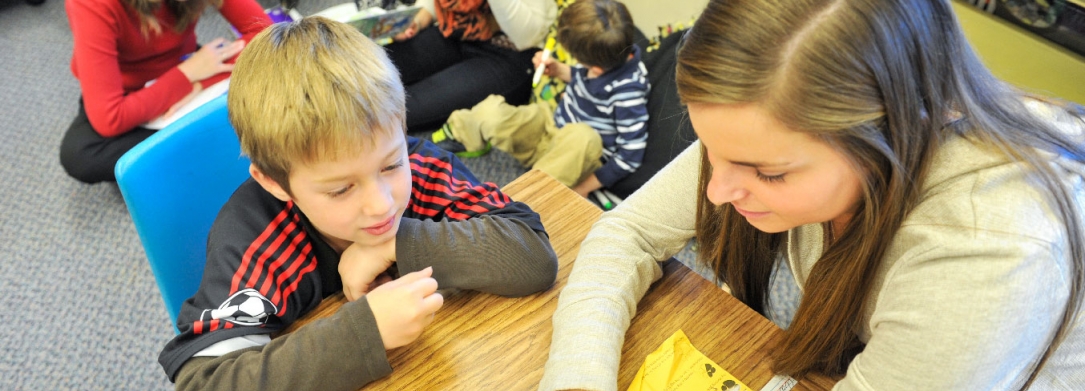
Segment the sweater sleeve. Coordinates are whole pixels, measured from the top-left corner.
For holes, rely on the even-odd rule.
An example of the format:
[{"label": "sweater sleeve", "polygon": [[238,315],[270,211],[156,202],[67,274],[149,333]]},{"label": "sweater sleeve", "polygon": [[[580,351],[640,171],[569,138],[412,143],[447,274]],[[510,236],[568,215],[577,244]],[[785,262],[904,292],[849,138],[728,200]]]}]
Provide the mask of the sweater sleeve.
[{"label": "sweater sleeve", "polygon": [[118,58],[117,40],[120,33],[117,23],[126,17],[120,7],[104,7],[100,2],[81,0],[65,1],[65,5],[73,37],[73,59],[88,117],[94,129],[103,137],[114,137],[124,133],[163,114],[170,106],[192,91],[192,87],[185,76],[175,67],[158,77],[155,83],[145,88],[126,94]]},{"label": "sweater sleeve", "polygon": [[[266,14],[258,3],[253,0],[225,0],[219,10],[221,14],[241,35],[240,39],[248,43],[260,32],[265,28],[271,24],[270,17]],[[202,88],[208,88],[216,83],[229,77],[230,73],[224,72],[201,81]],[[236,63],[237,55],[227,60],[226,63]]]},{"label": "sweater sleeve", "polygon": [[345,304],[338,312],[327,318],[318,320],[290,334],[284,335],[263,346],[239,350],[217,357],[193,357],[182,366],[176,377],[176,390],[352,390],[392,373],[373,313],[364,297],[357,301]]},{"label": "sweater sleeve", "polygon": [[403,218],[397,236],[397,265],[401,274],[417,271],[433,265],[433,275],[442,289],[470,289],[505,296],[523,296],[548,289],[555,281],[558,267],[556,256],[545,233],[534,230],[523,221],[498,215],[484,215],[460,221],[434,221]]},{"label": "sweater sleeve", "polygon": [[1032,371],[1034,363],[1050,343],[1069,295],[1069,279],[1065,264],[1058,261],[1061,249],[1052,243],[1003,232],[978,231],[959,226],[933,224],[903,227],[895,238],[905,253],[888,255],[899,259],[886,275],[884,285],[877,294],[865,333],[870,335],[866,347],[850,364],[844,377],[833,390],[894,390],[941,389],[1018,390]]},{"label": "sweater sleeve", "polygon": [[613,116],[617,133],[616,142],[617,150],[605,164],[593,173],[604,187],[610,187],[620,180],[633,173],[639,168],[643,160],[648,137],[648,131],[647,126],[649,115],[647,108],[647,90],[643,84],[637,84],[637,88],[615,91],[615,98],[621,97],[613,103]]},{"label": "sweater sleeve", "polygon": [[409,142],[413,180],[412,199],[401,221],[396,241],[396,264],[401,275],[433,266],[433,275],[442,289],[468,289],[506,296],[521,296],[545,290],[553,284],[557,273],[557,260],[539,216],[524,203],[514,201],[492,183],[479,181],[456,156],[426,141],[410,137]]},{"label": "sweater sleeve", "polygon": [[558,307],[553,316],[553,338],[543,378],[539,388],[543,391],[573,389],[600,390],[612,391],[617,389],[617,374],[626,331],[636,312],[637,305],[651,284],[662,276],[660,261],[667,259],[682,249],[695,233],[695,213],[701,143],[695,142],[635,193],[613,210],[605,213],[594,225],[582,245],[567,284],[560,294]]},{"label": "sweater sleeve", "polygon": [[557,19],[557,9],[556,2],[552,0],[489,0],[489,4],[494,16],[502,30],[516,46],[521,50],[539,46],[548,33],[550,25]]}]

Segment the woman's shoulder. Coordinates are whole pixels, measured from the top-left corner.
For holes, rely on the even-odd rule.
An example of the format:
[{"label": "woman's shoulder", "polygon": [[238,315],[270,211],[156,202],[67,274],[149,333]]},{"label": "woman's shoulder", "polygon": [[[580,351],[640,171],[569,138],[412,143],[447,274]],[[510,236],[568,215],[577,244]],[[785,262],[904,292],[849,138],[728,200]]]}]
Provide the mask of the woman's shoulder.
[{"label": "woman's shoulder", "polygon": [[[1013,160],[994,147],[960,137],[954,137],[943,144],[936,153],[929,169],[918,204],[904,221],[903,227],[948,227],[963,235],[995,234],[1016,236],[1048,242],[1060,241],[1065,234],[1061,220],[1051,202],[1050,191],[1043,187],[1030,168],[1024,163]],[[1085,205],[1085,164],[1054,157],[1052,166],[1064,185],[1070,187],[1079,208]]]}]

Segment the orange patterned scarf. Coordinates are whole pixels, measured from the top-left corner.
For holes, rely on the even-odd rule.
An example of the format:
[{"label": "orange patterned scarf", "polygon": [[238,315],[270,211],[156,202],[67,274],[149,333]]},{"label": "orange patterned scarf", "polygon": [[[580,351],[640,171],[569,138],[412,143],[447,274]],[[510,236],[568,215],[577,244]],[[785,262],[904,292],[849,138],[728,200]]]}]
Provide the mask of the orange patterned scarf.
[{"label": "orange patterned scarf", "polygon": [[438,26],[445,37],[454,38],[466,41],[486,41],[491,38],[496,26],[491,10],[486,0],[435,0],[434,4],[437,15]]}]

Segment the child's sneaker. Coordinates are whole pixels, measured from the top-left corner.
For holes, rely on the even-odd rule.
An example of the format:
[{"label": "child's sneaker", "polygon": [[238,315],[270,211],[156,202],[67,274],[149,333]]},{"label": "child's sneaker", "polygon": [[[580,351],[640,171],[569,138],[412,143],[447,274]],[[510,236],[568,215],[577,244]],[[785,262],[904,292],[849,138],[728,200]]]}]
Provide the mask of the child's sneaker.
[{"label": "child's sneaker", "polygon": [[467,151],[466,147],[461,143],[453,138],[450,127],[446,122],[439,130],[435,131],[431,134],[431,141],[437,146],[462,158],[472,158],[482,156],[486,154],[492,149],[492,145],[488,141],[482,150],[476,151]]}]

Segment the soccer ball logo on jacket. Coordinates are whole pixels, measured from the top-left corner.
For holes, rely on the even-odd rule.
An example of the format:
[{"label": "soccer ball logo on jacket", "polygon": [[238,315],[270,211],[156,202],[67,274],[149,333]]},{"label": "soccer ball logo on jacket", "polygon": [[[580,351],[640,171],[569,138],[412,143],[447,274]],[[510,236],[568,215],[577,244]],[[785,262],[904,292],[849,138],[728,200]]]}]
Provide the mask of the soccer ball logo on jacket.
[{"label": "soccer ball logo on jacket", "polygon": [[248,288],[237,292],[231,296],[216,309],[212,310],[204,310],[200,317],[202,321],[216,319],[226,321],[244,326],[257,326],[266,323],[270,315],[277,313],[277,307],[255,289]]}]

